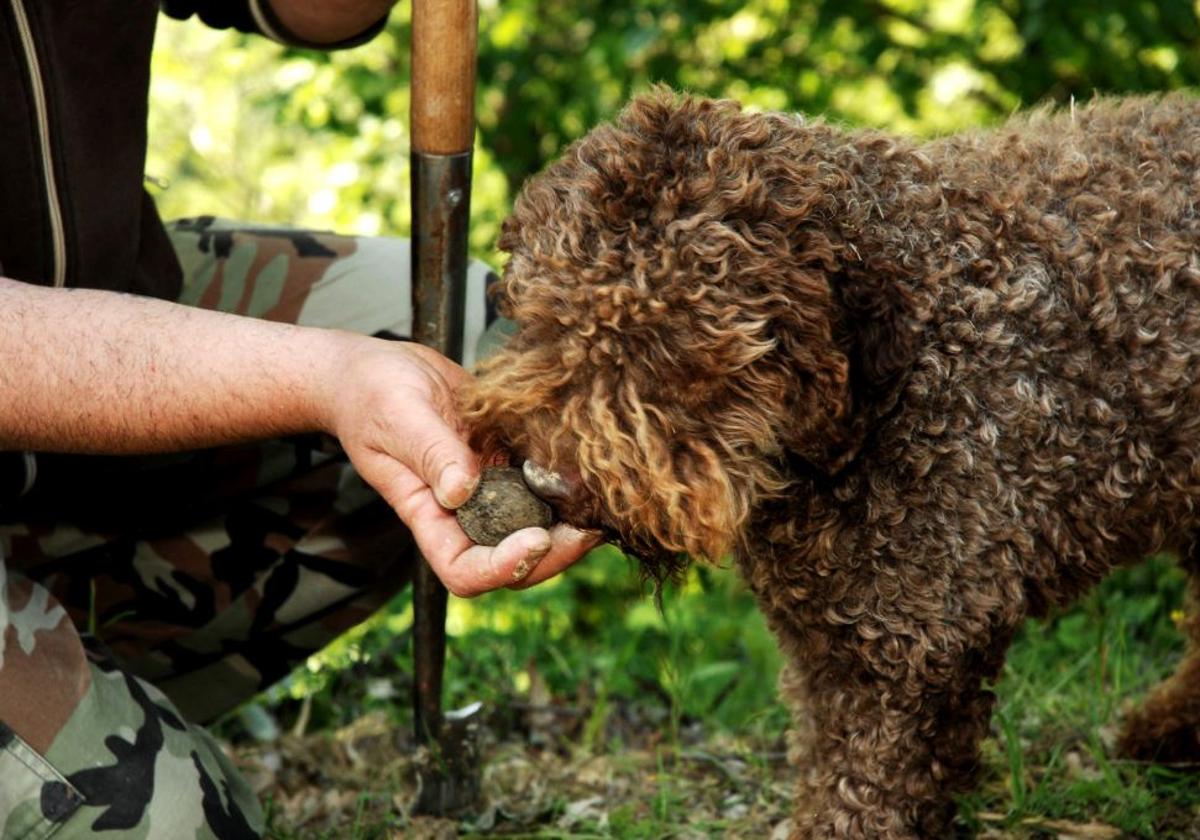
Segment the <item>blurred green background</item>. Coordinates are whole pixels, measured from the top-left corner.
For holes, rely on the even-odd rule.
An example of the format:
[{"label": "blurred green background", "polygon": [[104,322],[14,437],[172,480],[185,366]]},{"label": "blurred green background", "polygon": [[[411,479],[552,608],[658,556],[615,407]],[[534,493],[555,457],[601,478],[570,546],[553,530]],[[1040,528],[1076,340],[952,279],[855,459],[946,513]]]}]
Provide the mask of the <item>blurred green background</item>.
[{"label": "blurred green background", "polygon": [[[847,123],[929,134],[992,123],[1016,108],[1048,100],[1086,99],[1097,92],[1164,90],[1200,82],[1200,24],[1194,0],[1060,2],[1056,0],[883,0],[628,2],[624,0],[481,0],[480,7],[478,107],[472,246],[478,255],[490,256],[498,226],[520,184],[595,123],[609,117],[632,95],[657,81],[702,94],[733,97],[753,107],[824,114]],[[364,47],[338,53],[289,50],[262,39],[207,31],[200,23],[163,20],[155,59],[149,173],[171,184],[157,196],[166,217],[208,212],[246,219],[315,226],[362,234],[404,234],[409,228],[407,142],[410,6],[400,2],[385,33]]]},{"label": "blurred green background", "polygon": [[[1016,109],[1045,101],[1085,100],[1096,94],[1174,89],[1200,83],[1200,1],[884,0],[629,2],[622,0],[481,0],[472,252],[499,265],[494,238],[519,186],[591,126],[612,116],[630,96],[657,82],[702,94],[733,97],[754,108],[804,111],[847,123],[929,135],[995,124]],[[149,175],[164,218],[204,213],[368,235],[406,235],[410,227],[408,145],[410,7],[401,2],[382,36],[356,50],[329,54],[281,47],[265,40],[163,19],[154,61]],[[669,744],[713,729],[777,740],[787,718],[773,697],[779,657],[746,591],[726,569],[693,570],[683,585],[668,587],[660,611],[627,560],[607,548],[548,586],[451,604],[447,705],[483,699],[500,710],[518,703],[568,704],[582,713],[570,750],[617,750],[639,725],[657,727]],[[1107,752],[1120,704],[1166,672],[1179,650],[1180,579],[1164,563],[1123,575],[1081,606],[1023,633],[999,689],[1002,700],[983,793],[964,802],[965,817],[999,810],[1012,826],[1029,814],[1105,819],[1132,836],[1168,836],[1197,807],[1194,783],[1114,762]],[[300,703],[309,729],[336,726],[372,708],[404,721],[411,668],[407,652],[411,608],[405,593],[381,616],[312,660],[231,729],[262,733],[263,714],[290,725]],[[1084,755],[1082,776],[1062,770],[1070,755]]]}]

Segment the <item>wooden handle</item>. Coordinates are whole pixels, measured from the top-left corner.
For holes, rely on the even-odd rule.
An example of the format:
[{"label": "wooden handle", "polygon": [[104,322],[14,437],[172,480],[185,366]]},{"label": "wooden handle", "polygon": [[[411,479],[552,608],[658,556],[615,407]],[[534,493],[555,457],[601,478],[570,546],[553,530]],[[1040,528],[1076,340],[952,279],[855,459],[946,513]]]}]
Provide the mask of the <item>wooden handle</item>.
[{"label": "wooden handle", "polygon": [[473,147],[477,25],[476,0],[414,0],[412,14],[412,69],[411,114],[412,150],[419,153],[449,155],[469,152]]}]

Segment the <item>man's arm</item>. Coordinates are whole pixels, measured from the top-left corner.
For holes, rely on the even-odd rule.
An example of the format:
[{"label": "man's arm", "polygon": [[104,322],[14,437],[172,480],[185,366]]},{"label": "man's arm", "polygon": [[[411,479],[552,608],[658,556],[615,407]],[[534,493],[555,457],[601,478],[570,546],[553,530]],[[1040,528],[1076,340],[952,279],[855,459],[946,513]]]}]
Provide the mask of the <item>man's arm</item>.
[{"label": "man's arm", "polygon": [[244,32],[257,32],[285,44],[319,48],[339,48],[357,45],[368,40],[380,31],[394,0],[240,0],[161,0],[162,10],[169,16],[183,21],[195,15],[208,25],[220,29],[232,27]]},{"label": "man's arm", "polygon": [[458,366],[420,345],[384,341],[343,332],[281,324],[109,292],[42,288],[0,278],[0,448],[60,451],[126,453],[186,449],[302,432],[324,431],[337,436],[363,478],[377,489],[411,528],[423,553],[451,591],[467,596],[521,580],[526,570],[539,565],[534,580],[565,567],[591,546],[588,536],[558,526],[550,536],[539,528],[519,531],[493,550],[471,544],[448,509],[464,502],[478,478],[478,459],[462,440],[454,410],[454,390],[466,375]]},{"label": "man's arm", "polygon": [[0,279],[0,398],[0,447],[66,451],[128,453],[204,447],[232,441],[312,431],[328,426],[328,419],[319,415],[330,402],[322,392],[345,344],[344,336],[180,306],[152,299],[87,290],[56,290]]},{"label": "man's arm", "polygon": [[335,44],[356,36],[375,24],[389,12],[396,0],[261,0],[269,3],[274,14],[289,33],[313,44]]}]

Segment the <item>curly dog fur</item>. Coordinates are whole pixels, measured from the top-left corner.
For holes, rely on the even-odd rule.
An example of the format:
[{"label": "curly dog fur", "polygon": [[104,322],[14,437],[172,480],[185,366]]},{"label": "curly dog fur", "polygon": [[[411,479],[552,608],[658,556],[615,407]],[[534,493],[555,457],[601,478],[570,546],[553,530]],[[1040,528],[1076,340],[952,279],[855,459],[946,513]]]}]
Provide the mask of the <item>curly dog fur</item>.
[{"label": "curly dog fur", "polygon": [[[514,452],[559,472],[576,491],[555,500],[565,520],[608,530],[659,575],[676,569],[682,556],[718,559],[733,551],[788,660],[782,691],[795,710],[799,791],[796,838],[939,838],[951,835],[952,795],[970,786],[994,699],[984,686],[996,677],[1013,633],[1025,618],[1069,601],[1117,566],[1167,548],[1177,550],[1200,590],[1200,347],[1200,100],[1183,95],[1104,101],[1067,112],[1035,111],[997,129],[923,143],[872,131],[851,131],[790,115],[746,113],[736,103],[680,97],[660,89],[633,102],[613,124],[598,127],[523,190],[501,241],[511,254],[502,289],[502,308],[520,327],[510,345],[488,363],[465,403],[479,447]],[[1170,680],[1128,719],[1120,747],[1132,757],[1200,760],[1200,647],[1196,645]]]}]

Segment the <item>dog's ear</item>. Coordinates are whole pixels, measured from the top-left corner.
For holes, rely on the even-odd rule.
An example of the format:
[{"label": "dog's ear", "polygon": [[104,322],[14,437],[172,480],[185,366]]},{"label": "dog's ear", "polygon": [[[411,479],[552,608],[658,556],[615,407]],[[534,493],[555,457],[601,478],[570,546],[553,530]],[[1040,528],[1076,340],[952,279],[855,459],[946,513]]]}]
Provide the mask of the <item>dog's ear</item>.
[{"label": "dog's ear", "polygon": [[783,393],[777,436],[782,449],[825,474],[836,473],[855,457],[874,424],[894,407],[918,351],[919,321],[913,299],[905,286],[880,277],[851,277],[838,270],[836,259],[823,259],[819,264],[807,261],[789,278],[789,305],[772,317],[778,347],[766,369],[766,379]]},{"label": "dog's ear", "polygon": [[[721,440],[707,439],[707,429],[692,425],[692,419],[659,408],[665,394],[639,377],[619,379],[606,371],[599,371],[587,400],[570,400],[561,413],[577,436],[568,454],[588,491],[630,545],[655,546],[666,552],[719,561],[731,550],[734,540],[748,514],[751,501],[745,471],[754,467],[754,463],[730,457]],[[682,382],[667,388],[684,390]]]},{"label": "dog's ear", "polygon": [[[827,423],[821,435],[813,438],[812,420],[791,427],[788,447],[825,473],[834,474],[855,458],[876,423],[894,408],[916,359],[919,346],[920,322],[913,299],[906,286],[877,276],[868,280],[836,274],[830,277],[833,332],[826,363],[835,372],[826,377],[825,411],[818,418]],[[811,402],[811,397],[800,392],[796,398]]]},{"label": "dog's ear", "polygon": [[915,301],[907,286],[876,276],[869,281],[847,279],[838,284],[835,294],[840,311],[841,331],[851,363],[851,394],[857,413],[873,420],[892,408],[899,396],[899,390],[916,360],[920,330]]}]

